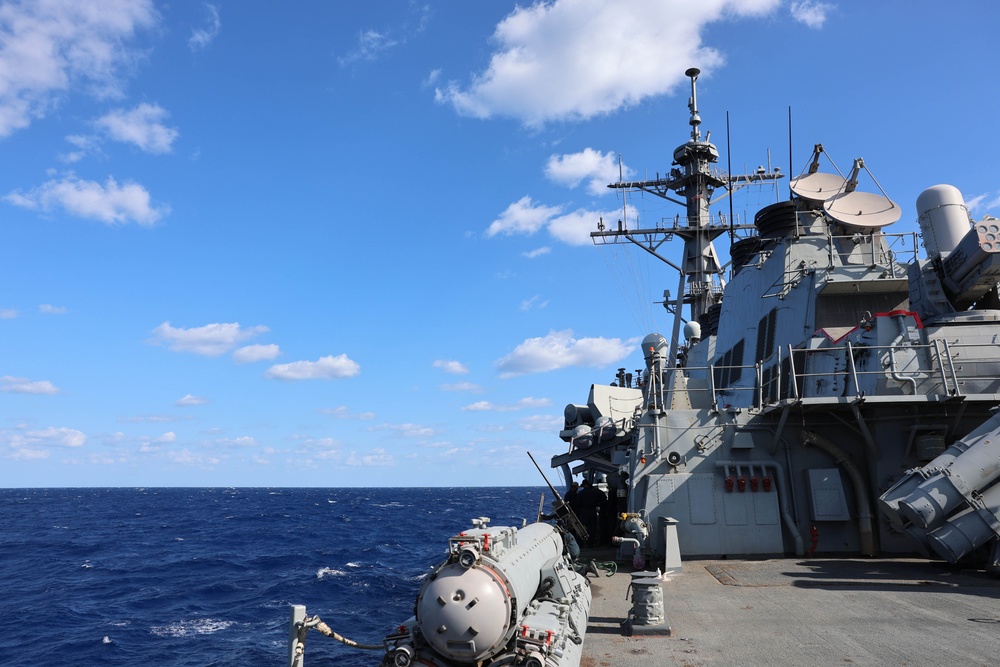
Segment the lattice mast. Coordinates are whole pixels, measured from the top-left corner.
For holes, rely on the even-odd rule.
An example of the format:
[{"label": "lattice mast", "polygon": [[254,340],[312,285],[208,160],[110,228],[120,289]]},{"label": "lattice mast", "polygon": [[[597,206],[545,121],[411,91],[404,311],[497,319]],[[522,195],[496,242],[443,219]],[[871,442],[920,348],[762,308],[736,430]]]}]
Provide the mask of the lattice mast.
[{"label": "lattice mast", "polygon": [[[676,217],[673,223],[631,230],[621,220],[617,229],[605,229],[603,223],[591,235],[595,243],[634,243],[674,268],[681,275],[674,303],[664,303],[668,308],[672,305],[675,318],[671,343],[671,358],[675,352],[685,304],[689,306],[690,319],[698,321],[715,305],[721,301],[724,286],[723,269],[713,244],[715,238],[738,229],[750,229],[753,225],[737,225],[731,216],[713,220],[710,211],[716,189],[722,187],[726,197],[742,185],[773,180],[781,177],[778,170],[769,174],[761,167],[755,174],[743,175],[722,174],[712,167],[719,159],[718,148],[708,141],[710,133],[702,140],[700,129],[701,119],[698,112],[696,82],[701,70],[697,68],[690,68],[684,73],[691,79],[691,96],[689,101],[691,134],[689,140],[674,151],[672,168],[666,177],[652,180],[611,183],[610,188],[647,192],[684,207],[687,215]],[[684,239],[683,255],[679,265],[657,253],[659,247],[675,235]],[[675,199],[671,193],[683,199]]]}]

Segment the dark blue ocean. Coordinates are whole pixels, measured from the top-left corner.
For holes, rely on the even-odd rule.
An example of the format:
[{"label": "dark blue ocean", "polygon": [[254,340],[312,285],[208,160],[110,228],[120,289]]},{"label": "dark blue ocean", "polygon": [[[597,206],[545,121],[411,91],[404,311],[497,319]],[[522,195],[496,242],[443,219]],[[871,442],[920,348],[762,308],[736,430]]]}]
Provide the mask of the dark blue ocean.
[{"label": "dark blue ocean", "polygon": [[[289,603],[306,604],[309,615],[318,614],[337,632],[362,643],[380,643],[383,636],[411,615],[417,591],[428,568],[443,559],[448,537],[471,526],[472,517],[489,516],[493,525],[517,525],[536,516],[543,488],[317,489],[0,489],[0,665],[32,664],[91,667],[104,665],[281,667],[286,662]],[[307,642],[306,667],[377,665],[382,653],[352,649],[312,631]]]}]

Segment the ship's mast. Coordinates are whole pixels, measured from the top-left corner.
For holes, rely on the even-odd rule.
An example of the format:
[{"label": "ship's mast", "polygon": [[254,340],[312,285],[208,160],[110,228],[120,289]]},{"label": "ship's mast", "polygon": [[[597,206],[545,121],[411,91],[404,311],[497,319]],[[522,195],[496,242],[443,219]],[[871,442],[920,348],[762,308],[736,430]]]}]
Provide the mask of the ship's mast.
[{"label": "ship's mast", "polygon": [[[610,188],[643,191],[684,206],[686,216],[677,216],[672,224],[657,225],[653,228],[630,230],[620,221],[617,229],[605,230],[603,224],[591,235],[595,243],[619,243],[627,241],[636,244],[679,271],[681,283],[673,305],[675,318],[670,357],[674,359],[684,303],[690,307],[690,320],[701,320],[715,304],[720,303],[724,286],[723,271],[713,244],[714,239],[732,230],[752,228],[752,225],[736,225],[724,218],[713,221],[710,210],[716,188],[724,187],[727,196],[741,185],[779,178],[778,173],[745,175],[725,175],[712,168],[719,158],[717,147],[701,137],[696,82],[701,70],[697,68],[690,68],[684,73],[691,79],[691,96],[689,102],[691,132],[689,141],[674,150],[673,167],[666,178],[608,184]],[[658,254],[658,247],[675,235],[684,239],[683,257],[680,266]],[[681,196],[681,201],[672,197],[671,193]]]}]

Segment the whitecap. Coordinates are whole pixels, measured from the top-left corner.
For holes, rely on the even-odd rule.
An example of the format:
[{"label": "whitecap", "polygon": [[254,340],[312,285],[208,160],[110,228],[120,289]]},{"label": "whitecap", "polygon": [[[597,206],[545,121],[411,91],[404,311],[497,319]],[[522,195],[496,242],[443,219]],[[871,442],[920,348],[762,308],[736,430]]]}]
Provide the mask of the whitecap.
[{"label": "whitecap", "polygon": [[346,572],[332,568],[325,567],[320,569],[316,572],[316,576],[318,579],[322,579],[328,576],[341,576],[346,574]]},{"label": "whitecap", "polygon": [[350,562],[346,563],[346,566],[352,568],[359,568],[363,567],[363,563],[353,562]]},{"label": "whitecap", "polygon": [[195,619],[183,621],[163,626],[155,626],[151,628],[151,632],[157,636],[174,637],[182,637],[194,635],[199,635],[212,634],[226,629],[234,625],[234,621],[228,621],[219,619],[208,618],[204,619]]},{"label": "whitecap", "polygon": [[114,643],[110,638],[109,636],[105,635],[102,639],[102,644],[110,644]]}]

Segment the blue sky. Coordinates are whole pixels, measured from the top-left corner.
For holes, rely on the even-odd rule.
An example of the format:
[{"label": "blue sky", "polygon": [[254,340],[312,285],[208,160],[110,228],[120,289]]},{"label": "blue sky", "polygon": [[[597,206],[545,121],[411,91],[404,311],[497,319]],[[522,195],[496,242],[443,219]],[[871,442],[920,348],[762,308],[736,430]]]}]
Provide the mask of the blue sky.
[{"label": "blue sky", "polygon": [[[545,461],[565,447],[557,436],[565,404],[585,402],[589,385],[643,365],[635,346],[645,333],[670,328],[658,298],[677,282],[667,267],[624,247],[594,247],[587,236],[600,218],[630,217],[652,223],[677,211],[657,199],[622,199],[603,186],[619,176],[643,177],[669,171],[673,148],[687,139],[687,67],[700,66],[699,103],[703,124],[726,159],[726,112],[730,113],[733,171],[770,161],[788,174],[788,107],[792,107],[793,173],[803,168],[818,141],[843,171],[859,156],[904,213],[891,231],[916,231],[914,199],[927,186],[948,182],[962,190],[974,216],[1000,215],[1000,144],[995,39],[1000,7],[996,2],[877,3],[758,0],[682,2],[568,0],[522,5],[506,2],[191,2],[36,0],[0,5],[0,486],[182,485],[335,486],[535,485],[542,482],[524,452]],[[775,193],[748,191],[739,204],[749,216]]]}]

